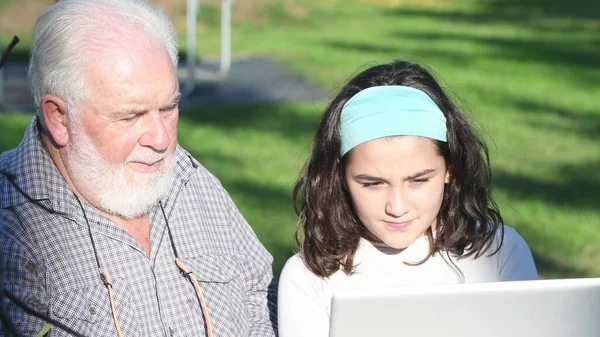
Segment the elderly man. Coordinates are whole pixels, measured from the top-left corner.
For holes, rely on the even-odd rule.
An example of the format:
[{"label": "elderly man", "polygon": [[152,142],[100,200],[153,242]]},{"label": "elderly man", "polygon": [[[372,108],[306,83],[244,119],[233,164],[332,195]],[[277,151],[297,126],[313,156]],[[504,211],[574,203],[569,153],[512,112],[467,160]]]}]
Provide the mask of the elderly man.
[{"label": "elderly man", "polygon": [[271,266],[272,260],[217,179],[177,143],[179,87],[176,75],[177,59],[176,34],[167,16],[144,0],[62,0],[44,12],[36,22],[29,75],[38,111],[18,148],[0,155],[0,241],[3,330],[30,337],[48,332],[52,336],[79,335],[93,336],[274,336],[276,329],[275,286]]}]

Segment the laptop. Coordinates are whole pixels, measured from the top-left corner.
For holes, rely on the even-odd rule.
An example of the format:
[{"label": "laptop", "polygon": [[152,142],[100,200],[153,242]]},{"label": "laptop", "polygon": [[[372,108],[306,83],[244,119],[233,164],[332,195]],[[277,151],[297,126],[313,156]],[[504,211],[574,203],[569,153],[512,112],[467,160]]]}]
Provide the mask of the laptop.
[{"label": "laptop", "polygon": [[421,337],[600,337],[600,278],[543,280],[426,286],[413,286],[397,288],[351,289],[337,291],[332,297],[330,321],[330,337],[400,336]]}]

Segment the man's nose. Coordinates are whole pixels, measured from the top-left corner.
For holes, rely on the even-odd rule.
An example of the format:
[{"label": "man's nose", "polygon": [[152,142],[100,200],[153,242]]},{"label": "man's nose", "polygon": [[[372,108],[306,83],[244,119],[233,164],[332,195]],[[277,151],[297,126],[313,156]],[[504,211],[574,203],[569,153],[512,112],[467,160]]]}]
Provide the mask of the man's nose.
[{"label": "man's nose", "polygon": [[144,132],[140,138],[139,143],[142,146],[149,147],[153,149],[158,152],[162,152],[167,150],[170,142],[169,134],[164,120],[159,112],[149,112],[146,117],[144,122]]}]

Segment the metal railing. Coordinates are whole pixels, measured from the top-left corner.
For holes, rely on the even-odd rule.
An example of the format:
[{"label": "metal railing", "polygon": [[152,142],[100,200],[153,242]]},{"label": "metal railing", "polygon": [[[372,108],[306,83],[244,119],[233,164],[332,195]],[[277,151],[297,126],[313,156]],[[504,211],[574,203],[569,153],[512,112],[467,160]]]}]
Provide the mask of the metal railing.
[{"label": "metal railing", "polygon": [[[201,15],[200,0],[187,0],[186,9],[186,20],[187,42],[186,60],[185,64],[187,68],[187,75],[185,83],[181,91],[183,97],[188,96],[193,92],[197,82],[197,60],[196,56],[197,46],[197,42],[196,29],[198,16]],[[227,78],[231,65],[231,11],[233,0],[221,0],[221,48],[219,66],[218,71],[212,74],[212,78],[217,80]]]}]

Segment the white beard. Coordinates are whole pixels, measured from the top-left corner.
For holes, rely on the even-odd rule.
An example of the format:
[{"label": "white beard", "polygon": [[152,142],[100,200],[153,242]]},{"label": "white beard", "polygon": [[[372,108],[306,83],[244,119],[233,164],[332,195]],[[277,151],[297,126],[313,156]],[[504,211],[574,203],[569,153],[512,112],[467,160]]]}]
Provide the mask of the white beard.
[{"label": "white beard", "polygon": [[[174,154],[165,152],[161,153],[145,147],[136,147],[124,162],[119,164],[108,164],[104,161],[88,135],[82,129],[82,125],[75,125],[71,134],[70,149],[66,151],[63,159],[65,167],[73,184],[79,192],[83,194],[90,203],[102,211],[129,219],[137,218],[148,213],[151,207],[167,193],[170,187],[173,173]],[[126,164],[132,161],[149,163],[164,160],[159,170],[149,173],[143,173],[130,170],[129,178],[126,177]]]}]

